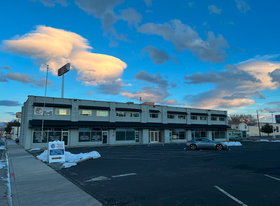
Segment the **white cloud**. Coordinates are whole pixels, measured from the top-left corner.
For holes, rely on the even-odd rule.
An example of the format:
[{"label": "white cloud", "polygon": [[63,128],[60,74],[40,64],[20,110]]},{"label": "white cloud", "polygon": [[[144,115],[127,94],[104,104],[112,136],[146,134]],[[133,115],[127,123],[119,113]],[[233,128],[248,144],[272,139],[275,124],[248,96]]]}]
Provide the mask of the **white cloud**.
[{"label": "white cloud", "polygon": [[66,0],[30,0],[31,2],[35,2],[39,1],[45,5],[43,6],[50,7],[54,7],[56,3],[61,4],[63,6],[68,6],[68,2],[67,4]]},{"label": "white cloud", "polygon": [[186,50],[191,51],[193,55],[199,57],[197,58],[204,61],[219,62],[224,62],[226,57],[229,57],[224,48],[230,48],[226,40],[220,33],[216,38],[212,31],[207,32],[207,38],[204,42],[196,31],[187,25],[182,23],[180,20],[171,20],[171,21],[161,24],[148,23],[141,25],[138,29],[139,33],[151,34],[161,36],[166,40],[171,42],[174,44],[175,48],[178,52],[182,52]]},{"label": "white cloud", "polygon": [[94,94],[94,93],[95,92],[91,91],[83,94],[86,94],[84,95],[90,96]]},{"label": "white cloud", "polygon": [[189,84],[197,84],[210,83],[215,85],[215,88],[207,92],[202,93],[195,95],[189,95],[184,98],[192,105],[199,107],[208,108],[228,108],[241,107],[250,105],[255,104],[254,98],[258,98],[262,99],[266,97],[260,91],[269,90],[276,90],[279,88],[280,84],[279,82],[273,82],[269,74],[275,70],[275,69],[280,68],[280,63],[270,61],[250,60],[235,65],[235,67],[233,66],[226,72],[215,72],[211,71],[205,74],[198,73],[185,77]]},{"label": "white cloud", "polygon": [[146,46],[146,47],[142,49],[142,53],[143,52],[145,51],[149,53],[150,57],[154,63],[158,65],[161,64],[166,65],[167,60],[168,61],[172,62],[176,64],[179,64],[179,62],[176,58],[175,60],[176,55],[174,55],[170,56],[168,53],[163,50],[157,49],[156,47],[150,46]]},{"label": "white cloud", "polygon": [[221,14],[222,10],[223,9],[219,9],[214,5],[210,5],[209,7],[208,5],[208,9],[211,15],[213,13],[217,14]]},{"label": "white cloud", "polygon": [[247,11],[251,10],[251,9],[248,3],[247,3],[243,0],[235,0],[235,1],[237,5],[237,7],[240,12],[245,14]]},{"label": "white cloud", "polygon": [[154,0],[143,0],[148,7],[151,6],[152,6],[152,1]]},{"label": "white cloud", "polygon": [[[0,82],[7,82],[10,80],[21,82],[21,83],[30,85],[32,86],[45,87],[46,79],[40,75],[38,76],[33,75],[29,74],[24,74],[17,72],[9,72],[11,73],[3,74],[5,73],[0,73]],[[51,86],[55,86],[49,79],[48,81],[48,85]]]},{"label": "white cloud", "polygon": [[3,51],[19,55],[29,57],[37,62],[42,62],[40,70],[42,71],[46,70],[46,62],[48,65],[53,75],[57,75],[57,70],[68,61],[73,69],[73,66],[75,70],[79,75],[77,79],[81,81],[86,85],[95,85],[98,83],[103,83],[107,81],[113,81],[122,76],[123,71],[126,67],[126,64],[118,58],[111,56],[102,54],[92,53],[89,51],[90,47],[87,39],[75,33],[50,27],[41,26],[37,26],[35,31],[26,34],[16,39],[10,40],[4,40],[2,44],[2,49]]}]

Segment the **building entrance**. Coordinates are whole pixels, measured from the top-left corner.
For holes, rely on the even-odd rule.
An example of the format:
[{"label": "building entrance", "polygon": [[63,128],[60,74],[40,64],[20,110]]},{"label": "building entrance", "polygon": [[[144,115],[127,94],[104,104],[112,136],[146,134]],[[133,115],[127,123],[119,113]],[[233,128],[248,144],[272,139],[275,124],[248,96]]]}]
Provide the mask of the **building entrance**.
[{"label": "building entrance", "polygon": [[157,131],[150,131],[150,143],[158,143],[159,141],[159,132]]}]

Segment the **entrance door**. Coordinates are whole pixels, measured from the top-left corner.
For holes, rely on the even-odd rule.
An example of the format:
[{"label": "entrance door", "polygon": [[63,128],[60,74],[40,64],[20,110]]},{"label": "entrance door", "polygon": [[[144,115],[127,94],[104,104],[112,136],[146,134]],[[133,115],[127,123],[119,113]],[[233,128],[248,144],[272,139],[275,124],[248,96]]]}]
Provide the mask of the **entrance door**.
[{"label": "entrance door", "polygon": [[107,141],[108,137],[108,132],[107,131],[103,131],[102,134],[103,139],[102,137],[103,141],[102,139],[103,144],[107,144],[108,139]]},{"label": "entrance door", "polygon": [[67,131],[62,131],[62,142],[63,140],[66,147],[68,144],[68,140],[69,132]]},{"label": "entrance door", "polygon": [[150,143],[158,143],[159,141],[159,136],[157,135],[159,135],[158,131],[150,131]]}]

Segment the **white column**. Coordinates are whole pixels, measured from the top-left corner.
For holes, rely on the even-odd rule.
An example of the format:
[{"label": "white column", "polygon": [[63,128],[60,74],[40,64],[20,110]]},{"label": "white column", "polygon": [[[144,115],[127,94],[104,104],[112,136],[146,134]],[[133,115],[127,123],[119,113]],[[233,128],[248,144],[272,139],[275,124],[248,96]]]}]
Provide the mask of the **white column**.
[{"label": "white column", "polygon": [[143,140],[143,144],[148,144],[149,142],[149,130],[147,129],[143,129],[142,138]]},{"label": "white column", "polygon": [[187,138],[188,142],[190,140],[192,140],[191,131],[192,130],[187,130]]},{"label": "white column", "polygon": [[212,131],[207,131],[207,135],[208,139],[213,140],[212,135]]},{"label": "white column", "polygon": [[164,132],[164,143],[170,143],[170,136],[169,133],[170,135],[170,130],[169,129],[165,129]]}]

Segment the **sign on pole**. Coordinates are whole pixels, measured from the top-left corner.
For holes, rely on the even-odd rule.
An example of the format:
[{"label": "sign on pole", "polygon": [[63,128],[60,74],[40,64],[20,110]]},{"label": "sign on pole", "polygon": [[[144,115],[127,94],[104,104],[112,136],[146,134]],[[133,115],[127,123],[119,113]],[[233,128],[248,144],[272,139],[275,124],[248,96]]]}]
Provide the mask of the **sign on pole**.
[{"label": "sign on pole", "polygon": [[58,72],[58,76],[60,76],[68,72],[69,70],[70,72],[70,63],[68,63],[66,64],[59,69]]},{"label": "sign on pole", "polygon": [[48,153],[48,157],[49,163],[56,162],[65,162],[65,148],[64,141],[55,141],[53,142],[49,142]]},{"label": "sign on pole", "polygon": [[21,118],[21,112],[17,112],[16,114],[16,118],[22,119]]},{"label": "sign on pole", "polygon": [[70,72],[70,63],[67,63],[58,70],[58,76],[62,76],[62,87],[61,98],[64,98],[64,74],[68,72],[69,70]]}]

